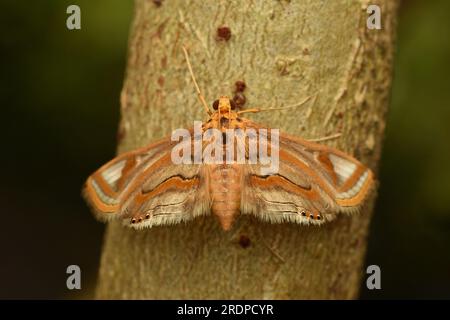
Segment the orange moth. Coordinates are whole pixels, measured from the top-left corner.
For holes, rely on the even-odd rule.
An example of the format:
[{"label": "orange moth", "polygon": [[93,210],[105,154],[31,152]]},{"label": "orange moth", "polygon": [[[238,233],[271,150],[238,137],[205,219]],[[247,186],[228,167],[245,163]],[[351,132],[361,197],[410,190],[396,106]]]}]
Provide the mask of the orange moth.
[{"label": "orange moth", "polygon": [[[242,117],[243,114],[278,109],[250,109],[238,111],[233,100],[223,96],[213,103],[213,111],[208,107],[195,79],[186,49],[182,48],[199,98],[209,117],[207,121],[193,128],[171,136],[142,148],[120,155],[103,166],[88,178],[82,193],[98,219],[105,221],[116,219],[123,220],[125,224],[138,229],[142,228],[188,221],[203,215],[213,214],[217,217],[223,229],[228,231],[238,215],[252,215],[265,221],[274,223],[289,222],[303,224],[320,224],[333,220],[339,213],[357,213],[375,184],[372,171],[347,154],[326,146],[265,127]],[[268,169],[267,159],[272,162],[273,168]]]}]

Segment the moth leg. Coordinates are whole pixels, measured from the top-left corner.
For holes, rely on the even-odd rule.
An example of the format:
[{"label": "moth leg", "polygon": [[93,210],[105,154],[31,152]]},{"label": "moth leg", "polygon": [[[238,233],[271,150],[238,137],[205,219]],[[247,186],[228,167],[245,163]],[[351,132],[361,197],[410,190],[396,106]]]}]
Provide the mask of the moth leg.
[{"label": "moth leg", "polygon": [[246,113],[256,113],[268,111],[281,110],[291,109],[296,108],[301,106],[311,99],[312,97],[313,96],[309,96],[302,101],[296,104],[289,106],[283,107],[263,108],[254,108],[243,110],[237,112],[238,115]]},{"label": "moth leg", "polygon": [[337,133],[330,135],[318,138],[311,139],[307,139],[307,141],[312,142],[321,142],[335,139],[340,137],[342,134],[338,132],[339,133]]}]

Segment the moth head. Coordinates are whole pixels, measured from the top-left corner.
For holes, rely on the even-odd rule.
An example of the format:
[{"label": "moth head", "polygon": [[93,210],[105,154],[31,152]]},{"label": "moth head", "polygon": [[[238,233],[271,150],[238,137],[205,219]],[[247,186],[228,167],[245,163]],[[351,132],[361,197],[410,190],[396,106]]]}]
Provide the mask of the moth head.
[{"label": "moth head", "polygon": [[230,99],[226,96],[221,96],[219,99],[215,100],[213,104],[213,108],[215,111],[220,110],[221,113],[227,112],[230,110],[234,110],[236,109],[236,105],[234,101]]}]

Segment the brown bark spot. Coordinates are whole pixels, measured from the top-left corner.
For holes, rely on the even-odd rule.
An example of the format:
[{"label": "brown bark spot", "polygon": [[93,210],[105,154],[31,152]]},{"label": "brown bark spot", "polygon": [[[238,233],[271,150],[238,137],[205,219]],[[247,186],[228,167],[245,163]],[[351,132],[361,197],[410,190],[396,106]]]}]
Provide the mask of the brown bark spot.
[{"label": "brown bark spot", "polygon": [[163,87],[165,82],[165,78],[162,76],[160,76],[157,81],[160,86]]},{"label": "brown bark spot", "polygon": [[222,27],[218,27],[217,32],[217,36],[218,40],[228,41],[231,37],[231,31],[229,27],[225,26],[220,26]]},{"label": "brown bark spot", "polygon": [[251,241],[249,237],[245,235],[241,235],[239,239],[239,244],[242,248],[246,249],[247,248],[251,245]]},{"label": "brown bark spot", "polygon": [[157,29],[157,30],[154,35],[155,36],[159,39],[161,39],[161,36],[165,28],[167,21],[166,19],[165,21],[160,24]]},{"label": "brown bark spot", "polygon": [[236,90],[234,91],[239,92],[243,92],[246,88],[246,83],[243,81],[242,80],[238,80],[238,82],[237,80],[235,84]]},{"label": "brown bark spot", "polygon": [[246,98],[245,95],[239,92],[234,95],[233,100],[237,107],[239,108],[243,106],[246,102]]},{"label": "brown bark spot", "polygon": [[125,136],[125,128],[124,130],[123,126],[119,126],[119,130],[118,128],[116,139],[117,139],[117,143],[121,143],[121,142]]},{"label": "brown bark spot", "polygon": [[161,67],[165,69],[167,66],[167,58],[165,55],[161,60]]}]

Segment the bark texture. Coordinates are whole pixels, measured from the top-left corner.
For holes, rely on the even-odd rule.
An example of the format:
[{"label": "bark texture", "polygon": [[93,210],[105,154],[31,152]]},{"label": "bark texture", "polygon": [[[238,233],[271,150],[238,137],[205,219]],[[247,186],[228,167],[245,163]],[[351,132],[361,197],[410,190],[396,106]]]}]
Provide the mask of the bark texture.
[{"label": "bark texture", "polygon": [[[119,153],[142,146],[169,134],[173,129],[191,127],[194,120],[205,120],[205,115],[195,93],[181,49],[182,44],[187,45],[198,81],[209,103],[221,95],[232,95],[235,81],[242,80],[247,84],[245,107],[268,107],[290,105],[317,93],[316,98],[306,106],[298,109],[262,113],[249,118],[288,133],[314,139],[341,131],[341,138],[324,143],[352,154],[376,172],[381,147],[390,88],[397,2],[390,0],[370,1],[382,7],[382,30],[370,30],[366,28],[368,1],[345,0],[327,1],[262,1],[205,1],[193,0],[151,1],[137,0],[130,37],[128,64],[123,90],[121,94],[122,114],[119,136]],[[117,299],[135,298],[140,299],[349,299],[357,297],[362,277],[368,230],[374,195],[364,211],[358,216],[343,216],[322,227],[262,223],[252,218],[240,217],[230,232],[223,232],[213,216],[201,218],[187,224],[153,228],[138,232],[114,223],[108,225],[104,243],[96,298]],[[217,36],[217,27],[229,27],[231,35],[228,41]]]}]

